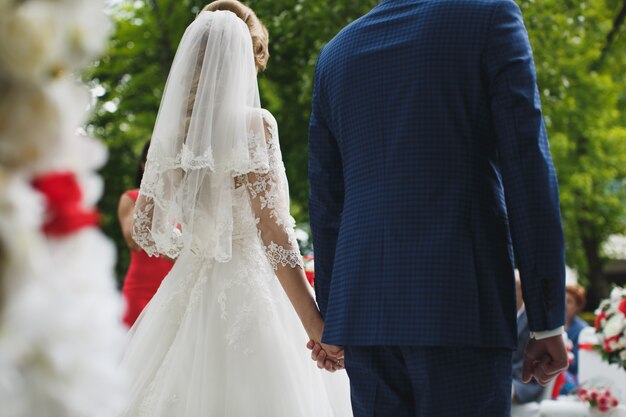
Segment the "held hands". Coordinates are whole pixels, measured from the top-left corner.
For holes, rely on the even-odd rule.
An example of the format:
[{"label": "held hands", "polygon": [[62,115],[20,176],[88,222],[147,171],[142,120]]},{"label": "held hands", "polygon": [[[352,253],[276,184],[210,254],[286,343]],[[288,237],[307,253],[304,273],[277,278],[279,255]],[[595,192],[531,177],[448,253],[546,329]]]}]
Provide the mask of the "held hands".
[{"label": "held hands", "polygon": [[307,348],[312,351],[311,358],[317,362],[318,368],[325,369],[331,373],[344,368],[344,351],[342,348],[325,344],[320,342],[316,342],[310,339],[307,344]]},{"label": "held hands", "polygon": [[344,349],[339,347],[325,344],[321,342],[324,328],[324,323],[317,308],[315,318],[310,326],[305,326],[305,328],[309,337],[309,341],[307,344],[307,348],[312,351],[311,356],[312,360],[316,362],[319,369],[325,369],[331,373],[344,368]]},{"label": "held hands", "polygon": [[540,340],[531,339],[526,347],[522,375],[522,381],[527,384],[534,377],[537,382],[544,386],[548,384],[562,372],[568,368],[568,358],[563,338],[559,335]]}]

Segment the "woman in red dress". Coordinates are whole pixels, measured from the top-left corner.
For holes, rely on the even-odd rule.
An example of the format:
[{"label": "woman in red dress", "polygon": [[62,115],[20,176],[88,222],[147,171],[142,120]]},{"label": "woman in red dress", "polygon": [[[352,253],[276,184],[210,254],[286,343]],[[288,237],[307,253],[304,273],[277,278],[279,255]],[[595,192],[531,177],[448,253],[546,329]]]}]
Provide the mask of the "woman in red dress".
[{"label": "woman in red dress", "polygon": [[139,192],[139,187],[142,179],[150,141],[143,148],[135,182],[137,189],[127,191],[121,196],[118,207],[118,216],[123,235],[131,254],[130,264],[124,282],[122,293],[126,304],[126,308],[123,317],[123,322],[130,328],[141,312],[148,303],[159,287],[161,282],[173,266],[173,262],[166,258],[149,257],[134,241],[131,236],[134,208]]}]

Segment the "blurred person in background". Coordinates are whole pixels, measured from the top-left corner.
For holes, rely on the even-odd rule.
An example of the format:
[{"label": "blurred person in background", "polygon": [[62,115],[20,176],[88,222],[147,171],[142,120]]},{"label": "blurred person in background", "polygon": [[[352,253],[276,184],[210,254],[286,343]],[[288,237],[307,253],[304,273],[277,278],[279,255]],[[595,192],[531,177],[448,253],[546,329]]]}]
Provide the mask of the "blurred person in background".
[{"label": "blurred person in background", "polygon": [[128,270],[124,280],[122,291],[126,306],[123,316],[123,321],[128,327],[132,327],[139,315],[154,295],[164,278],[173,266],[173,262],[165,257],[150,257],[131,237],[133,218],[133,213],[145,167],[150,140],[144,146],[138,164],[135,182],[135,189],[129,190],[122,194],[118,206],[118,217],[123,235],[130,252],[131,258]]},{"label": "blurred person in background", "polygon": [[565,329],[569,338],[572,343],[573,360],[565,374],[565,384],[562,393],[569,391],[577,386],[578,366],[578,353],[579,347],[578,340],[580,333],[588,324],[581,318],[578,315],[584,308],[586,304],[586,290],[578,284],[572,283],[566,286],[566,318]]}]

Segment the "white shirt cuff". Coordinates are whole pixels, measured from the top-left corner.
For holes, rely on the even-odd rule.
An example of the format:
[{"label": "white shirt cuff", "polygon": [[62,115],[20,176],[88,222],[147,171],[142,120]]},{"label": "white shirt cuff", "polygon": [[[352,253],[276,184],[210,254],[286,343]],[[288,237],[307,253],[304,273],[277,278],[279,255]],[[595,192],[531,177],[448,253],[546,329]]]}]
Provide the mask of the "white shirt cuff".
[{"label": "white shirt cuff", "polygon": [[557,328],[552,330],[546,331],[534,332],[530,331],[530,338],[534,339],[539,340],[545,339],[550,337],[559,336],[563,334],[564,332],[564,326],[561,326]]}]

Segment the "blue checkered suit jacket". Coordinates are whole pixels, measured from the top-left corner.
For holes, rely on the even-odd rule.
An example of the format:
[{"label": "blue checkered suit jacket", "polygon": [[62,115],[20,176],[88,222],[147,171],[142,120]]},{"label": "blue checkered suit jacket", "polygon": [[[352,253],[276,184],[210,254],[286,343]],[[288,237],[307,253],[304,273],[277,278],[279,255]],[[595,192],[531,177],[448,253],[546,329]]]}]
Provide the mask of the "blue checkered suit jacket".
[{"label": "blue checkered suit jacket", "polygon": [[315,251],[317,299],[326,323],[323,341],[339,345],[384,345],[516,347],[516,308],[513,273],[514,253],[521,275],[531,331],[552,330],[564,324],[564,240],[561,226],[557,183],[543,122],[532,54],[520,10],[512,0],[385,0],[363,17],[349,25],[322,49],[316,69],[309,139],[310,215]]}]

